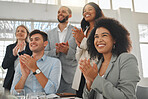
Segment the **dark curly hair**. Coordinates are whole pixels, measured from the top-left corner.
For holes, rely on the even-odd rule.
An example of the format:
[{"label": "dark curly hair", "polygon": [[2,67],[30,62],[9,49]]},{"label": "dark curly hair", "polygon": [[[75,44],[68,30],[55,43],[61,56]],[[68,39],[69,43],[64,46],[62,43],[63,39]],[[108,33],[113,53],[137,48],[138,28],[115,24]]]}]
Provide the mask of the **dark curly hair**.
[{"label": "dark curly hair", "polygon": [[[103,12],[102,11],[99,6],[95,3],[94,2],[90,2],[86,4],[83,8],[83,12],[84,14],[84,9],[86,5],[90,5],[95,8],[95,10],[96,14],[95,19],[97,19],[104,16]],[[81,27],[83,31],[84,32],[89,25],[89,22],[88,22],[83,18],[81,22]]]},{"label": "dark curly hair", "polygon": [[90,34],[89,38],[88,38],[87,42],[88,50],[87,48],[89,55],[90,53],[90,57],[93,59],[97,57],[99,58],[97,59],[101,59],[104,56],[96,50],[94,43],[94,36],[97,28],[103,27],[109,31],[112,37],[115,41],[116,43],[114,44],[115,48],[112,49],[112,52],[113,54],[118,56],[119,55],[124,52],[130,52],[131,48],[132,48],[131,43],[130,37],[129,37],[130,35],[126,28],[122,25],[116,20],[112,18],[108,18],[102,17],[95,21],[95,25],[93,29]]}]

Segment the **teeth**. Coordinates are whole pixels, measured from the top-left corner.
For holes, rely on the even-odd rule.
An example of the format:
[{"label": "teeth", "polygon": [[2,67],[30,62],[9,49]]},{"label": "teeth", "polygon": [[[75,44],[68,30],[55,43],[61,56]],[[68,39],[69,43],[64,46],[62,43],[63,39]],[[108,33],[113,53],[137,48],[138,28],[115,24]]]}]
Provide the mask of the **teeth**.
[{"label": "teeth", "polygon": [[89,17],[91,15],[86,15],[86,17]]},{"label": "teeth", "polygon": [[97,45],[100,47],[101,47],[106,45]]}]

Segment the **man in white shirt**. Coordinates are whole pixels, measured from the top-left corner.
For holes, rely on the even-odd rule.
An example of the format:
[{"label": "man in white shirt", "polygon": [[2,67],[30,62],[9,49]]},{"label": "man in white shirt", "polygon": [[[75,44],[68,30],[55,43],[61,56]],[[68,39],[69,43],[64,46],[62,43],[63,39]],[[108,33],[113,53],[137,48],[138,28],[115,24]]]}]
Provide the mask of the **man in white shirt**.
[{"label": "man in white shirt", "polygon": [[52,30],[48,32],[48,42],[49,42],[45,49],[45,53],[50,56],[56,57],[60,59],[62,64],[62,74],[61,79],[60,86],[58,90],[58,93],[74,93],[75,95],[75,89],[74,91],[71,87],[73,81],[73,77],[76,69],[77,63],[76,58],[75,60],[76,46],[77,46],[75,42],[75,38],[74,38],[71,30],[75,28],[73,26],[69,24],[69,18],[73,17],[72,16],[72,13],[70,9],[68,7],[64,6],[62,6],[58,11],[57,20],[58,18],[59,23],[57,27]]}]

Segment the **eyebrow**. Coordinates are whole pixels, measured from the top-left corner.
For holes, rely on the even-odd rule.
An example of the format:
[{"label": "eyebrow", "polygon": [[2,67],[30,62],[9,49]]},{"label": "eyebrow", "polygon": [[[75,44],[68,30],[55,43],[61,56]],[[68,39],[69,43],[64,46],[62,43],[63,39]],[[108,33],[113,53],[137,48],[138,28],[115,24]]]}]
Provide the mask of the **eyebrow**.
[{"label": "eyebrow", "polygon": [[[40,37],[35,37],[34,39],[38,39]],[[33,39],[32,37],[30,38]]]},{"label": "eyebrow", "polygon": [[110,33],[104,32],[101,34],[108,34]]},{"label": "eyebrow", "polygon": [[[108,34],[109,36],[109,33],[105,32],[101,33],[102,34]],[[97,35],[99,34],[94,34]]]}]

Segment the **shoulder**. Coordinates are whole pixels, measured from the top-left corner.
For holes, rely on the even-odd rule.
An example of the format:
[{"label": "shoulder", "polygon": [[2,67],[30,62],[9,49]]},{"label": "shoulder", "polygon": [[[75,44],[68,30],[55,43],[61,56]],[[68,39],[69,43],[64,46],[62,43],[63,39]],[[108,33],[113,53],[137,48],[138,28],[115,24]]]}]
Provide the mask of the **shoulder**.
[{"label": "shoulder", "polygon": [[122,64],[132,64],[130,63],[134,64],[138,64],[136,57],[132,54],[130,53],[123,53],[118,56],[118,61]]},{"label": "shoulder", "polygon": [[74,28],[74,26],[70,24],[69,23],[69,28]]},{"label": "shoulder", "polygon": [[58,58],[56,58],[49,56],[45,55],[47,59],[47,61],[55,63],[54,62],[62,63],[61,62]]},{"label": "shoulder", "polygon": [[15,43],[8,45],[7,48],[10,47],[8,48],[13,47],[17,44]]},{"label": "shoulder", "polygon": [[57,27],[56,27],[52,29],[47,32],[49,34],[57,30]]},{"label": "shoulder", "polygon": [[121,54],[120,54],[118,58],[123,59],[128,59],[133,58],[131,59],[136,59],[136,58],[133,54],[129,53],[123,53]]}]

